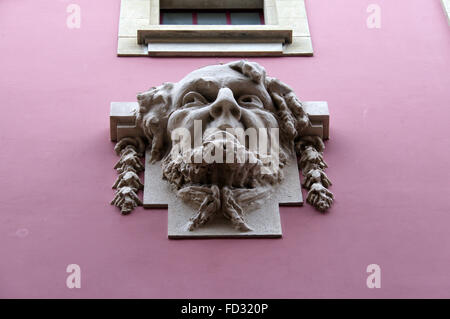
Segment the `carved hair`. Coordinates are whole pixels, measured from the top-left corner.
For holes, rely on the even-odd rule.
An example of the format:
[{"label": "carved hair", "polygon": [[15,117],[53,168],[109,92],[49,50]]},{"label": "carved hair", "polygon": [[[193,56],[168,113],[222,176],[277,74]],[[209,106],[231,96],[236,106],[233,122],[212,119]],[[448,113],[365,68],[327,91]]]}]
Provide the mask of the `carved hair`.
[{"label": "carved hair", "polygon": [[291,88],[277,79],[266,76],[266,72],[264,68],[256,63],[243,60],[227,64],[233,69],[243,74],[251,79],[256,83],[262,83],[270,95],[274,105],[277,110],[276,114],[278,119],[280,128],[284,134],[279,134],[282,136],[286,136],[293,142],[305,128],[310,125],[309,117],[303,108],[302,104],[297,98],[295,94]]},{"label": "carved hair", "polygon": [[166,132],[167,124],[169,118],[174,109],[172,101],[172,96],[171,92],[174,85],[173,83],[165,83],[160,86],[154,87],[147,91],[137,95],[137,99],[139,104],[139,109],[136,120],[136,126],[141,128],[151,147],[153,160],[160,160],[165,152],[165,146],[167,142]]},{"label": "carved hair", "polygon": [[[266,72],[264,68],[257,63],[242,60],[225,64],[232,69],[246,76],[256,83],[262,83],[271,97],[276,110],[275,115],[278,121],[281,132],[280,137],[281,144],[290,148],[293,144],[294,140],[298,138],[303,130],[310,125],[309,118],[302,105],[291,88],[277,79],[266,76]],[[170,145],[170,141],[167,135],[167,123],[170,116],[175,110],[171,92],[174,86],[173,82],[164,84],[137,95],[139,105],[139,109],[136,122],[137,127],[141,128],[151,147],[152,151],[152,161],[160,160],[168,150],[168,145]]]}]

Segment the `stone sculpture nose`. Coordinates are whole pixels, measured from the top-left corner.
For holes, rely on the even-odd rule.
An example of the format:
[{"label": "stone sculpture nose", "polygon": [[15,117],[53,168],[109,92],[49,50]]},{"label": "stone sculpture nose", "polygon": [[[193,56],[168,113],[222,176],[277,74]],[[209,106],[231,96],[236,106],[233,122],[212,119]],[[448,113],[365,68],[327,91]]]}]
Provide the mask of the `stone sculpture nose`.
[{"label": "stone sculpture nose", "polygon": [[243,125],[240,123],[241,113],[240,108],[235,99],[232,91],[228,88],[223,88],[219,90],[218,95],[216,99],[211,106],[210,110],[210,114],[214,120],[210,125],[221,129],[241,127]]}]

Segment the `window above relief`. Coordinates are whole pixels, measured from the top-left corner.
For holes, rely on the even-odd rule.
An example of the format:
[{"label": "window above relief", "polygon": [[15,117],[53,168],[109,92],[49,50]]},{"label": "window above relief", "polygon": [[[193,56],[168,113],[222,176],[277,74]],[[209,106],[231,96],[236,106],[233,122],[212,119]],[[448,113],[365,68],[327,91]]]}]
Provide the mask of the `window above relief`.
[{"label": "window above relief", "polygon": [[282,56],[286,55],[309,56],[313,54],[311,39],[306,12],[305,0],[189,0],[122,0],[119,31],[118,56],[262,56]]}]

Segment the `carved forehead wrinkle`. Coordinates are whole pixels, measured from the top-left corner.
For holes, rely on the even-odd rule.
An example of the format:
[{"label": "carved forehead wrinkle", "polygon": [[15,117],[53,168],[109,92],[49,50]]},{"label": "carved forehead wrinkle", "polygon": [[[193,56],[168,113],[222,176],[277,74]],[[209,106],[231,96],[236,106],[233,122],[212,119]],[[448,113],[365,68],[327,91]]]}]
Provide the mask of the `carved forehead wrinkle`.
[{"label": "carved forehead wrinkle", "polygon": [[226,65],[215,65],[211,66],[208,66],[190,73],[184,78],[176,84],[174,91],[174,103],[176,103],[176,107],[180,107],[182,98],[188,91],[201,91],[213,95],[217,94],[219,88],[227,87],[231,89],[235,95],[237,97],[248,94],[252,94],[257,95],[268,108],[272,108],[272,101],[266,89],[262,84],[258,84],[254,82],[249,78],[241,73],[232,69]]}]

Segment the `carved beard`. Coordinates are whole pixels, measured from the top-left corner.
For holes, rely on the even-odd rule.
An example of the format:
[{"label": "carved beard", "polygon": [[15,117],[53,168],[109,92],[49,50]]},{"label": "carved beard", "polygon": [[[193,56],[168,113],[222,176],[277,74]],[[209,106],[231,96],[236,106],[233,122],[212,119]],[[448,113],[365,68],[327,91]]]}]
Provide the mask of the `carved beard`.
[{"label": "carved beard", "polygon": [[222,213],[239,231],[247,231],[252,229],[244,221],[244,208],[246,211],[256,208],[272,189],[271,185],[281,182],[283,177],[282,169],[286,163],[286,157],[283,152],[268,155],[255,151],[250,150],[243,145],[233,135],[223,131],[216,131],[204,139],[202,145],[195,148],[184,149],[177,143],[162,161],[163,178],[169,181],[172,186],[177,190],[177,195],[183,200],[198,210],[197,214],[189,220],[187,227],[191,231],[212,219],[215,214]]}]

